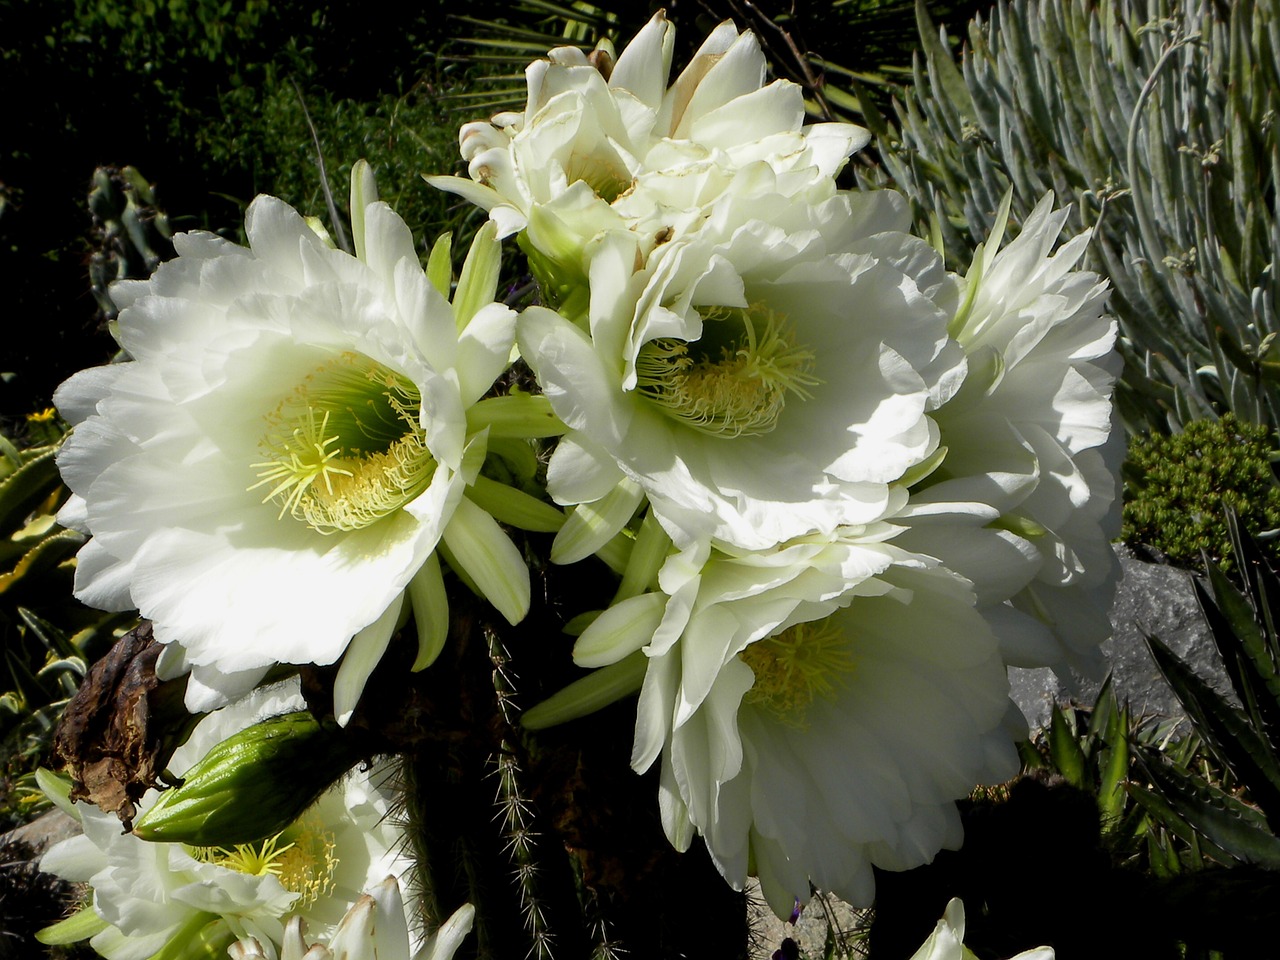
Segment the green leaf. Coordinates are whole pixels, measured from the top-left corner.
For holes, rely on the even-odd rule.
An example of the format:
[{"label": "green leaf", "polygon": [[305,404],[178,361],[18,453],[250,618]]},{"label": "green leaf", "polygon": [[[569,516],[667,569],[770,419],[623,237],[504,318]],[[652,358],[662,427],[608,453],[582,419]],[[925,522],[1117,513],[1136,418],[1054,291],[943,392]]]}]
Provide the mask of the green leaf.
[{"label": "green leaf", "polygon": [[1049,736],[1050,758],[1056,770],[1072,785],[1080,789],[1088,789],[1086,778],[1086,757],[1074,732],[1068,724],[1062,708],[1055,708],[1052,713]]},{"label": "green leaf", "polygon": [[943,94],[965,119],[975,119],[975,112],[972,100],[962,75],[956,66],[951,51],[942,43],[937,30],[930,17],[924,0],[916,0],[915,7],[921,46],[927,58],[930,70],[935,76]]},{"label": "green leaf", "polygon": [[1098,792],[1098,804],[1103,820],[1104,829],[1117,825],[1124,810],[1125,793],[1124,784],[1128,776],[1130,751],[1128,742],[1129,714],[1127,706],[1113,714],[1117,720],[1107,733],[1106,744],[1103,754]]},{"label": "green leaf", "polygon": [[0,483],[0,536],[8,536],[24,525],[27,517],[39,504],[56,490],[60,481],[53,448],[47,450],[27,461]]},{"label": "green leaf", "polygon": [[85,536],[77,531],[62,530],[40,541],[23,555],[12,570],[0,575],[0,595],[18,591],[19,587],[38,585],[46,574],[53,570],[62,562],[75,554],[85,542]]},{"label": "green leaf", "polygon": [[1198,733],[1249,790],[1253,799],[1266,812],[1274,830],[1280,822],[1280,767],[1270,745],[1248,723],[1243,715],[1194,673],[1156,637],[1147,635],[1147,642],[1158,667],[1178,697]]},{"label": "green leaf", "polygon": [[1151,762],[1140,761],[1140,769],[1182,821],[1191,827],[1216,849],[1241,862],[1258,864],[1271,869],[1280,869],[1280,839],[1268,828],[1266,819],[1260,812],[1213,785],[1207,783],[1189,772],[1177,771],[1164,760],[1153,758]]}]

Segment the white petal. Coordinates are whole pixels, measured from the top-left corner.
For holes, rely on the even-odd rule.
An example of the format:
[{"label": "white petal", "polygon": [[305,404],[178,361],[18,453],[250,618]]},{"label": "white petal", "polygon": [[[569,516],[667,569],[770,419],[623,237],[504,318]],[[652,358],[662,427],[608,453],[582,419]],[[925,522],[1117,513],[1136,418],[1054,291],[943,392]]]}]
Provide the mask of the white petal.
[{"label": "white petal", "polygon": [[346,725],[358,703],[367,681],[386,650],[396,626],[403,601],[402,597],[391,604],[378,619],[357,633],[349,643],[334,683],[334,713],[340,727]]},{"label": "white petal", "polygon": [[595,668],[616,662],[648,644],[661,621],[666,601],[661,594],[643,594],[613,605],[596,618],[579,637],[573,648],[573,661],[581,667]]},{"label": "white petal", "polygon": [[531,595],[529,572],[519,551],[506,534],[491,516],[464,496],[444,532],[443,539],[451,554],[489,602],[512,624],[519,623],[528,611]]}]

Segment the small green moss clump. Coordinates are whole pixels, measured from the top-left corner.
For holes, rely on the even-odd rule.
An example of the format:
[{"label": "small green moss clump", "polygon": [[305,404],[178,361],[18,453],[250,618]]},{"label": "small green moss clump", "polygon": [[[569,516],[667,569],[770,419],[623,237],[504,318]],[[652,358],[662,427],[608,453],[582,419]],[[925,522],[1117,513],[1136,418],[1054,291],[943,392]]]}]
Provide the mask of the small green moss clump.
[{"label": "small green moss clump", "polygon": [[[1124,540],[1154,546],[1176,563],[1199,565],[1202,550],[1217,562],[1229,567],[1230,548],[1224,512],[1229,506],[1238,513],[1243,528],[1258,536],[1280,527],[1280,489],[1270,463],[1276,454],[1271,434],[1265,426],[1244,422],[1227,412],[1220,420],[1191,421],[1180,435],[1158,435],[1132,438],[1125,467]],[[1276,540],[1269,540],[1272,556],[1277,556]]]}]

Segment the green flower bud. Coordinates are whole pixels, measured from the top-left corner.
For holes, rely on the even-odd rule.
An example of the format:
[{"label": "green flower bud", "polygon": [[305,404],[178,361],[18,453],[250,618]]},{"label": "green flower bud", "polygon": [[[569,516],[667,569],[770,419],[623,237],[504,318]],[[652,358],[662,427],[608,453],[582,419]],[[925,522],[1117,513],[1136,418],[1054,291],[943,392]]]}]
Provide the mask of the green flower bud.
[{"label": "green flower bud", "polygon": [[340,732],[323,726],[309,712],[298,712],[266,720],[221,742],[188,771],[181,786],[162,793],[158,801],[137,820],[133,832],[144,840],[182,842],[202,847],[228,847],[262,840],[284,831],[359,759],[360,754]]}]

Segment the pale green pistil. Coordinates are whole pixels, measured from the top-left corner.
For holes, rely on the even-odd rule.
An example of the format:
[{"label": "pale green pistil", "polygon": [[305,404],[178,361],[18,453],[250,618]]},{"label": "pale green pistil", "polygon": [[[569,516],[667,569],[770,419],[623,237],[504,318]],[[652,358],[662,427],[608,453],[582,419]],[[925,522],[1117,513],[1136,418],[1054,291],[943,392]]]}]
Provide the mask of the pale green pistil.
[{"label": "pale green pistil", "polygon": [[756,436],[771,432],[776,426],[789,396],[805,399],[811,397],[807,389],[822,382],[812,374],[815,358],[813,352],[797,344],[784,319],[764,307],[720,308],[705,311],[703,337],[694,343],[665,337],[644,343],[636,359],[637,389],[664,413],[714,437]]},{"label": "pale green pistil", "polygon": [[585,182],[595,194],[610,204],[632,186],[632,179],[628,172],[617,163],[595,154],[582,154],[573,152],[565,165],[565,177],[570,184],[579,181]]},{"label": "pale green pistil", "polygon": [[794,625],[781,633],[750,644],[740,655],[756,676],[754,683],[744,696],[744,703],[758,705],[787,725],[805,728],[808,708],[817,697],[832,699],[855,665],[847,637],[830,619]]},{"label": "pale green pistil", "polygon": [[420,396],[414,384],[364,355],[347,351],[310,373],[266,418],[268,429],[259,445],[265,459],[252,465],[259,481],[248,488],[270,487],[264,500],[279,503],[281,518],[287,513],[322,533],[363,528],[399,509],[426,489],[436,468],[418,418]]}]

